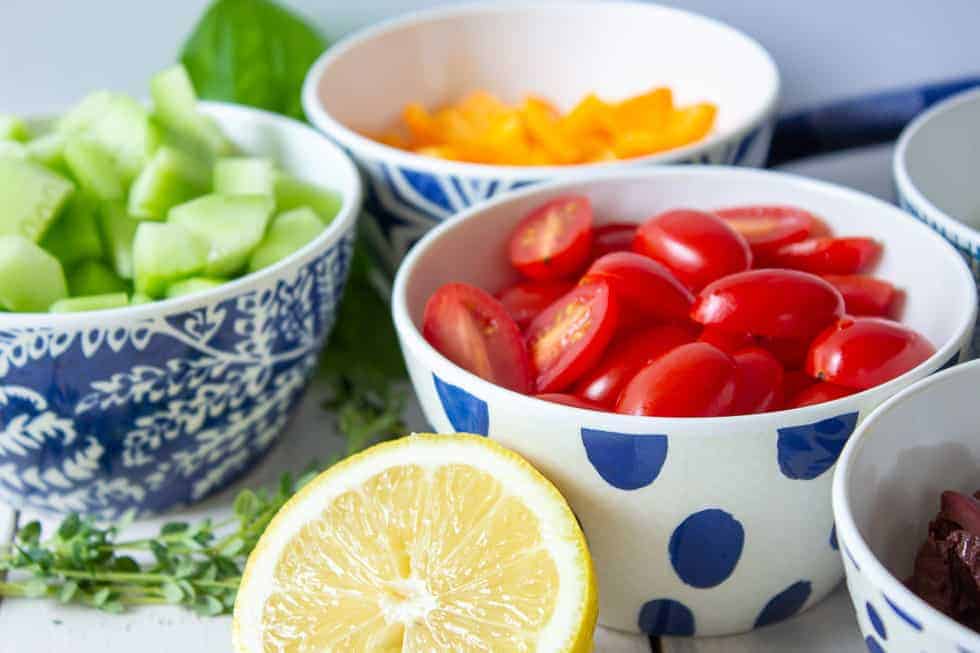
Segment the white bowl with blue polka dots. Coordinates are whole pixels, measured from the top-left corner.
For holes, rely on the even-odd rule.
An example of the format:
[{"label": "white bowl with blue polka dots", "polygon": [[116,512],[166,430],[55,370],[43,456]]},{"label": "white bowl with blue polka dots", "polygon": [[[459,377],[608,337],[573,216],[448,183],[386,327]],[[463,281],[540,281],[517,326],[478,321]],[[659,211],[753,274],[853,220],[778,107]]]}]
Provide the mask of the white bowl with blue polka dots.
[{"label": "white bowl with blue polka dots", "polygon": [[856,616],[870,653],[966,653],[980,651],[980,635],[947,617],[914,595],[902,582],[911,575],[917,550],[925,539],[929,522],[938,511],[941,492],[950,489],[972,494],[980,487],[980,402],[976,401],[980,380],[980,360],[957,366],[912,385],[878,408],[860,426],[841,456],[833,486],[833,502],[838,538]]},{"label": "white bowl with blue polka dots", "polygon": [[[594,557],[600,585],[600,623],[611,628],[662,635],[719,635],[744,631],[786,618],[818,601],[838,584],[844,572],[833,539],[830,488],[833,463],[857,423],[881,402],[914,381],[957,361],[972,332],[977,308],[973,281],[961,258],[941,237],[893,206],[852,190],[780,173],[713,166],[680,166],[643,169],[530,188],[467,211],[430,232],[407,256],[396,279],[392,303],[395,323],[414,388],[427,418],[438,432],[480,432],[523,454],[563,491],[582,523]],[[873,235],[885,244],[878,273],[909,292],[904,319],[934,342],[938,352],[919,367],[879,387],[840,400],[795,410],[725,418],[653,418],[590,411],[549,403],[495,386],[454,365],[426,342],[420,332],[424,303],[442,283],[462,280],[494,292],[517,279],[507,262],[506,245],[512,227],[529,211],[550,198],[571,192],[589,195],[599,221],[638,221],[674,206],[709,208],[744,203],[791,203],[817,212],[841,235]]]},{"label": "white bowl with blue polka dots", "polygon": [[[438,223],[475,204],[527,184],[571,178],[584,170],[619,169],[663,163],[710,163],[761,166],[767,158],[781,82],[772,58],[756,41],[720,22],[678,9],[638,2],[606,2],[488,3],[456,5],[410,14],[358,32],[332,47],[311,67],[303,91],[303,108],[311,122],[346,149],[360,165],[367,181],[366,207],[374,219],[374,247],[393,271],[410,246]],[[571,166],[526,167],[462,163],[427,157],[386,146],[365,136],[386,131],[398,123],[405,104],[417,101],[428,107],[444,105],[472,91],[483,88],[512,103],[529,94],[541,95],[566,110],[592,91],[609,100],[626,97],[663,85],[671,86],[677,103],[711,100],[719,107],[714,130],[702,141],[664,153],[623,161]]]}]

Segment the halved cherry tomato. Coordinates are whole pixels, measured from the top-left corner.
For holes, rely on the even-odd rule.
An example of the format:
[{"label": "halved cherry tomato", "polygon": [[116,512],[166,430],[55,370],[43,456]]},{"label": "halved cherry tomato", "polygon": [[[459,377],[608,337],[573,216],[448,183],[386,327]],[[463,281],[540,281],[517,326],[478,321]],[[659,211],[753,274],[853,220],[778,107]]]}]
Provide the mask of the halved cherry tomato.
[{"label": "halved cherry tomato", "polygon": [[935,351],[933,345],[921,334],[897,322],[881,318],[869,317],[846,317],[837,321],[820,334],[811,345],[806,364],[806,372],[817,379],[859,390],[875,387],[912,369],[929,358]]},{"label": "halved cherry tomato", "polygon": [[785,367],[789,369],[799,369],[804,366],[810,343],[810,339],[787,338],[779,338],[768,336],[758,336],[756,340],[758,345],[770,352]]},{"label": "halved cherry tomato", "polygon": [[613,343],[596,366],[589,370],[574,386],[574,393],[586,399],[611,408],[614,404],[625,386],[639,370],[653,362],[678,346],[692,342],[694,336],[686,329],[673,325],[662,325],[655,327],[633,332],[618,339]]},{"label": "halved cherry tomato", "polygon": [[573,395],[561,393],[548,393],[544,394],[535,395],[536,398],[553,403],[560,404],[577,408],[600,411],[604,411],[605,407],[594,403]]},{"label": "halved cherry tomato", "polygon": [[797,207],[777,205],[749,205],[719,209],[712,212],[730,225],[744,237],[748,243],[758,266],[759,259],[768,256],[784,245],[804,240],[810,236],[819,219],[808,211]]},{"label": "halved cherry tomato", "polygon": [[638,312],[650,319],[683,321],[687,319],[694,298],[690,291],[663,265],[647,257],[631,252],[613,252],[598,259],[589,267],[580,283],[586,284],[598,279],[607,281],[617,298],[624,313]]},{"label": "halved cherry tomato", "polygon": [[637,373],[624,389],[617,403],[617,412],[636,415],[683,417],[709,417],[729,414],[735,399],[737,377],[735,361],[727,354],[707,343],[696,342],[677,347]]},{"label": "halved cherry tomato", "polygon": [[593,283],[578,286],[555,302],[533,320],[527,331],[526,340],[537,393],[562,392],[596,363],[605,350],[615,332],[618,322],[618,305],[608,283],[601,279]]},{"label": "halved cherry tomato", "polygon": [[496,295],[521,329],[525,329],[535,317],[551,304],[574,287],[574,283],[570,281],[559,280],[551,281],[528,281],[519,282],[500,291]]},{"label": "halved cherry tomato", "polygon": [[824,275],[824,278],[840,291],[845,301],[845,310],[849,315],[860,316],[870,316],[894,318],[900,303],[902,293],[892,284],[885,280],[863,275]]},{"label": "halved cherry tomato", "polygon": [[743,332],[737,332],[729,331],[712,326],[705,326],[699,336],[697,340],[713,345],[728,354],[733,354],[737,351],[755,344],[755,340],[750,334]]},{"label": "halved cherry tomato", "polygon": [[791,403],[793,399],[808,388],[818,383],[802,370],[789,370],[784,373],[783,382],[782,396],[784,400],[783,408],[789,408],[793,407]]},{"label": "halved cherry tomato", "polygon": [[770,267],[789,268],[822,275],[848,275],[866,271],[878,261],[882,250],[881,244],[871,238],[861,237],[853,237],[839,238],[814,238],[783,246],[766,259],[766,264]]},{"label": "halved cherry tomato", "polygon": [[736,390],[735,399],[729,414],[738,415],[760,413],[775,409],[781,401],[784,371],[779,361],[769,352],[759,347],[750,347],[736,352],[733,357],[737,368]]},{"label": "halved cherry tomato", "polygon": [[639,227],[633,245],[634,251],[661,262],[677,276],[680,281],[696,292],[711,282],[724,276],[749,269],[752,262],[751,250],[744,238],[725,222],[713,214],[700,211],[683,209],[668,211],[649,219]]},{"label": "halved cherry tomato", "polygon": [[587,263],[591,247],[593,211],[589,199],[583,196],[565,196],[553,200],[534,210],[518,223],[511,236],[509,247],[509,254],[512,265],[528,278],[540,280],[552,280],[568,277],[580,270]]},{"label": "halved cherry tomato", "polygon": [[606,254],[617,251],[627,251],[631,249],[637,228],[637,223],[608,223],[597,227],[593,231],[592,259],[596,259]]},{"label": "halved cherry tomato", "polygon": [[856,390],[840,386],[825,382],[818,382],[807,387],[798,393],[787,402],[786,408],[797,408],[826,402],[854,394]]},{"label": "halved cherry tomato", "polygon": [[528,393],[533,387],[528,353],[517,325],[499,301],[481,289],[462,283],[450,283],[442,286],[427,300],[423,317],[423,336],[437,350],[457,365],[486,380],[517,392]]},{"label": "halved cherry tomato", "polygon": [[828,282],[814,275],[791,270],[765,270],[748,271],[730,275],[711,284],[702,290],[695,302],[691,315],[694,320],[707,326],[714,326],[731,331],[786,338],[810,338],[843,314],[843,300],[839,292]]}]

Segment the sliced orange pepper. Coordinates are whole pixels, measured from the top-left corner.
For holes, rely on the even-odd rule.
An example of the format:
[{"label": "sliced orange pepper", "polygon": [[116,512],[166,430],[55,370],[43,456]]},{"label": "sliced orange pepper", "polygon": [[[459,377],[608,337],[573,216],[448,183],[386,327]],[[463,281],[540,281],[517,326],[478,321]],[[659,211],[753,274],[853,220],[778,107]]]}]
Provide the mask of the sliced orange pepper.
[{"label": "sliced orange pepper", "polygon": [[652,130],[662,128],[666,123],[673,109],[672,91],[666,87],[660,87],[643,94],[632,97],[617,103],[614,107],[614,120],[618,132],[637,130]]},{"label": "sliced orange pepper", "polygon": [[575,139],[570,137],[562,128],[558,112],[548,103],[529,97],[525,101],[521,108],[521,112],[527,131],[532,139],[549,157],[549,162],[561,164],[567,164],[579,162],[583,158],[581,150],[575,145]]}]

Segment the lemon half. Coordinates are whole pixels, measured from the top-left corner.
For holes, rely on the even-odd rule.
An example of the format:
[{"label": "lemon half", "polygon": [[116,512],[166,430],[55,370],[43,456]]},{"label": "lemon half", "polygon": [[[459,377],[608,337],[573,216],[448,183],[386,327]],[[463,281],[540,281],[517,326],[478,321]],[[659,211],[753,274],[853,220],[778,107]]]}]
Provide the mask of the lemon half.
[{"label": "lemon half", "polygon": [[486,438],[468,435],[416,435],[373,447],[325,471],[286,504],[268,527],[246,565],[234,612],[233,639],[239,653],[412,652],[590,652],[598,605],[594,572],[584,537],[570,508],[554,486],[521,457]]}]

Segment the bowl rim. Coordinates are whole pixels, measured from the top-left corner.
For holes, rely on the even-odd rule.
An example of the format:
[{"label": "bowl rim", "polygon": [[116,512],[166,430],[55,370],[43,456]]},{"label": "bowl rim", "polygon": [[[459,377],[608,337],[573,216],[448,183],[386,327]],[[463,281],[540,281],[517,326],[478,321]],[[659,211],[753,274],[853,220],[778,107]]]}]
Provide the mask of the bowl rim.
[{"label": "bowl rim", "polygon": [[936,104],[920,114],[902,130],[892,157],[892,173],[900,196],[915,209],[923,211],[931,219],[953,234],[960,241],[965,242],[975,247],[980,243],[980,231],[971,227],[937,207],[915,184],[908,170],[907,162],[910,143],[916,138],[927,123],[940,119],[945,114],[963,104],[980,101],[980,87],[962,91]]},{"label": "bowl rim", "polygon": [[[332,189],[342,200],[337,213],[316,238],[272,265],[227,281],[216,287],[173,298],[165,298],[142,304],[106,309],[65,313],[35,312],[20,312],[0,313],[0,328],[62,327],[69,328],[92,326],[93,317],[122,322],[137,321],[165,314],[172,315],[223,302],[255,284],[280,275],[287,269],[336,243],[355,227],[363,198],[363,183],[354,163],[345,151],[312,127],[292,118],[264,110],[235,103],[210,101],[198,101],[206,111],[229,111],[250,114],[274,126],[278,130],[296,130],[319,147],[327,148],[339,157],[340,164],[352,181],[351,188],[347,193]],[[51,116],[32,116],[29,121],[44,121]]]},{"label": "bowl rim", "polygon": [[[510,401],[534,401],[536,409],[581,417],[600,415],[608,421],[627,425],[638,434],[659,432],[654,429],[668,421],[709,426],[711,433],[701,437],[730,437],[724,428],[756,421],[773,420],[782,423],[809,423],[847,412],[858,412],[860,399],[872,392],[890,396],[913,381],[939,369],[967,344],[967,335],[977,319],[978,303],[974,279],[966,264],[950,243],[934,231],[897,207],[868,194],[839,185],[779,171],[731,166],[703,165],[663,166],[591,174],[572,179],[548,182],[505,194],[470,208],[438,224],[412,247],[400,265],[394,282],[392,296],[392,315],[404,351],[414,351],[435,362],[433,369],[448,367],[487,397],[504,392],[504,399]],[[954,263],[968,292],[964,298],[969,307],[964,313],[950,338],[939,346],[933,355],[916,367],[881,385],[835,400],[814,405],[763,413],[718,417],[669,417],[624,415],[608,411],[597,411],[558,404],[513,391],[485,380],[450,361],[427,342],[410,317],[406,294],[409,277],[428,250],[445,233],[491,209],[537,194],[545,195],[570,190],[581,190],[594,182],[678,176],[702,177],[708,181],[733,175],[772,179],[812,189],[817,192],[878,204],[882,209],[895,214],[896,219],[907,220],[923,232],[921,238],[932,239]]]},{"label": "bowl rim", "polygon": [[570,8],[594,5],[588,0],[537,0],[523,4],[513,0],[481,1],[444,6],[399,15],[353,32],[322,53],[307,73],[302,90],[302,107],[311,123],[353,152],[363,153],[373,159],[435,174],[443,174],[469,178],[492,178],[510,180],[534,180],[557,177],[565,178],[588,171],[614,171],[636,166],[671,162],[699,155],[723,143],[738,141],[755,129],[764,129],[766,122],[774,118],[779,104],[782,84],[779,70],[771,54],[754,38],[722,21],[688,10],[635,0],[608,0],[603,7],[636,8],[686,16],[732,33],[746,45],[758,51],[770,72],[768,93],[745,121],[735,126],[726,134],[710,133],[700,140],[684,146],[645,156],[612,161],[565,165],[534,166],[502,165],[451,161],[418,154],[389,146],[358,133],[330,115],[319,99],[318,87],[325,70],[357,46],[397,30],[436,20],[471,14],[522,11],[566,10]]},{"label": "bowl rim", "polygon": [[980,367],[980,358],[947,369],[919,380],[902,390],[873,410],[857,428],[848,441],[837,463],[832,486],[832,502],[837,536],[842,545],[841,554],[852,557],[852,562],[860,571],[847,570],[847,574],[856,573],[866,576],[875,588],[885,593],[889,599],[905,607],[910,604],[915,606],[915,620],[928,621],[929,627],[940,632],[943,637],[959,645],[968,644],[975,649],[980,647],[980,634],[960,624],[929,605],[910,590],[887,569],[872,551],[857,527],[850,505],[850,484],[853,462],[860,454],[869,436],[868,432],[873,429],[879,419],[912,396],[918,394],[936,384],[942,384],[960,375],[967,375]]}]

